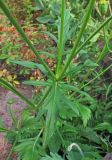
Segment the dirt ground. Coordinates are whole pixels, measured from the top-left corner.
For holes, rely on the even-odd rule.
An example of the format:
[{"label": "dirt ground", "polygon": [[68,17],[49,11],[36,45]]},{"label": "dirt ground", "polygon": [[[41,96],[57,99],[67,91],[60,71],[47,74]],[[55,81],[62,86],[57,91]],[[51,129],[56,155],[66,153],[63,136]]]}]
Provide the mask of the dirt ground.
[{"label": "dirt ground", "polygon": [[[11,128],[12,124],[12,120],[9,113],[9,108],[11,108],[14,112],[15,114],[16,112],[16,116],[19,116],[21,112],[26,106],[26,104],[18,97],[10,91],[7,90],[1,87],[0,88],[0,121],[2,120],[5,125],[7,128]],[[7,157],[9,152],[10,152],[11,146],[11,144],[6,140],[5,135],[4,133],[0,133],[0,160],[6,160]],[[17,89],[24,95],[29,98],[31,98],[32,92],[32,88],[28,87],[29,88],[21,88],[23,87]],[[15,158],[12,159],[15,160]]]}]

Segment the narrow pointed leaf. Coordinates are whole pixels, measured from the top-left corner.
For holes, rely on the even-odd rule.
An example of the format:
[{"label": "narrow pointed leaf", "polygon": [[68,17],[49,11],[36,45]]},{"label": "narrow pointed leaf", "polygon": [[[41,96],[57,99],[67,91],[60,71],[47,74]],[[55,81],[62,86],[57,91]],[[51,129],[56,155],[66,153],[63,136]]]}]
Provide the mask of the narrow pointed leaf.
[{"label": "narrow pointed leaf", "polygon": [[41,70],[43,73],[47,73],[47,71],[43,65],[36,63],[28,61],[23,61],[13,60],[9,60],[9,62],[23,66],[29,68],[33,69],[37,68]]},{"label": "narrow pointed leaf", "polygon": [[23,84],[35,86],[51,86],[51,83],[49,82],[41,81],[31,80],[27,80],[29,81],[24,81]]}]

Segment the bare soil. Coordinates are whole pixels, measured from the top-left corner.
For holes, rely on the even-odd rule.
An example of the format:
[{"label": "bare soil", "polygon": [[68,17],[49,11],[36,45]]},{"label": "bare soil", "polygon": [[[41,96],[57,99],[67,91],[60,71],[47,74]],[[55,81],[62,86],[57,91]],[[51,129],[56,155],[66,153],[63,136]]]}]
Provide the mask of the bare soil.
[{"label": "bare soil", "polygon": [[[1,119],[7,128],[11,128],[12,124],[12,120],[10,115],[9,112],[9,108],[11,108],[14,112],[17,117],[20,116],[21,113],[23,109],[27,107],[25,103],[18,97],[13,93],[12,92],[5,89],[1,87],[0,88],[0,121]],[[10,152],[11,146],[11,145],[5,137],[5,133],[0,133],[0,160],[6,160],[7,157],[9,152]],[[32,88],[30,87],[25,88],[22,87],[17,89],[24,95],[29,98],[31,98],[32,94]],[[12,159],[15,160],[15,158]]]},{"label": "bare soil", "polygon": [[108,153],[104,158],[104,160],[112,160],[112,153]]}]

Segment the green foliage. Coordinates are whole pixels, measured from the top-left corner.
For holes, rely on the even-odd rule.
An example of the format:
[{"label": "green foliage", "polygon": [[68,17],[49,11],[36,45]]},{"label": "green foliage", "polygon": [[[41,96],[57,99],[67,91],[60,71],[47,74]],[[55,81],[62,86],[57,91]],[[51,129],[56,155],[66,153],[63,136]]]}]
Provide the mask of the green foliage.
[{"label": "green foliage", "polygon": [[40,71],[41,71],[45,74],[47,72],[45,68],[44,69],[43,65],[32,62],[24,61],[10,60],[9,61],[10,63],[17,64],[27,68],[35,69],[36,68],[40,69]]},{"label": "green foliage", "polygon": [[63,160],[59,155],[51,153],[51,156],[53,157],[47,156],[41,159],[42,160]]},{"label": "green foliage", "polygon": [[94,128],[97,130],[103,131],[106,130],[110,133],[112,133],[112,128],[111,124],[107,123],[109,122],[106,122],[99,124]]},{"label": "green foliage", "polygon": [[[41,58],[40,53],[35,48],[30,40],[26,35],[23,30],[13,17],[3,1],[4,0],[0,0],[0,6],[11,22],[16,28],[24,40],[31,49],[40,62],[36,63],[28,61],[22,61],[9,59],[10,63],[16,64],[27,68],[34,69],[38,68],[43,74],[43,78],[40,80],[27,80],[22,83],[26,85],[36,86],[41,86],[41,93],[34,96],[34,101],[32,102],[26,98],[11,85],[0,77],[0,84],[13,92],[26,102],[30,108],[26,108],[23,112],[20,119],[17,122],[15,126],[11,131],[6,129],[1,122],[0,125],[0,130],[8,132],[8,138],[14,140],[13,150],[17,152],[19,157],[18,158],[22,160],[62,160],[66,159],[71,160],[96,160],[102,159],[101,154],[112,150],[112,148],[108,138],[104,138],[106,134],[112,133],[111,117],[103,115],[103,111],[108,112],[108,108],[110,115],[111,107],[111,95],[110,97],[111,89],[111,85],[107,86],[105,82],[103,87],[105,100],[104,104],[100,103],[99,102],[97,97],[101,96],[102,92],[100,91],[100,87],[97,88],[98,83],[97,78],[102,84],[102,76],[106,71],[110,69],[111,65],[104,69],[103,70],[99,63],[103,59],[107,53],[107,43],[103,48],[101,52],[97,47],[93,48],[97,43],[100,33],[102,36],[102,28],[108,24],[112,18],[112,16],[107,19],[104,23],[94,29],[94,26],[90,27],[90,21],[92,21],[92,12],[95,4],[95,0],[90,0],[88,5],[84,12],[86,12],[85,16],[79,20],[81,25],[77,27],[73,25],[74,18],[72,8],[72,6],[74,11],[74,1],[70,1],[69,5],[67,5],[65,0],[59,1],[54,0],[50,2],[48,0],[36,1],[39,10],[43,10],[46,11],[46,7],[49,6],[48,11],[48,15],[43,11],[44,16],[38,18],[38,21],[44,24],[53,23],[52,30],[57,28],[57,32],[46,32],[56,43],[56,46],[54,46],[57,52],[53,57],[56,63],[56,64],[52,70],[45,61],[45,60]],[[108,37],[107,42],[110,42],[111,36],[112,36],[108,28]],[[69,150],[67,148],[72,144],[78,144]],[[96,85],[89,86],[93,81]],[[12,114],[13,123],[16,121]],[[0,59],[4,59],[3,54]],[[75,57],[79,55],[79,59]],[[61,11],[61,18],[60,15],[60,9]],[[94,32],[91,34],[88,32]]]}]

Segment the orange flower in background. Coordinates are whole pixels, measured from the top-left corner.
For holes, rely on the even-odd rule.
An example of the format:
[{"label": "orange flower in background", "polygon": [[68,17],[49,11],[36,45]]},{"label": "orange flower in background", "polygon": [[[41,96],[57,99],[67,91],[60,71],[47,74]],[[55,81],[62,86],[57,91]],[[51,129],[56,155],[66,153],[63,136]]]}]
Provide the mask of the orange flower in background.
[{"label": "orange flower in background", "polygon": [[25,32],[29,32],[31,30],[29,28],[25,28]]},{"label": "orange flower in background", "polygon": [[0,15],[0,21],[2,19],[2,15]]},{"label": "orange flower in background", "polygon": [[8,32],[13,33],[15,31],[15,27],[13,26],[12,26],[8,28]]},{"label": "orange flower in background", "polygon": [[4,32],[5,31],[5,27],[4,26],[0,26],[0,32]]},{"label": "orange flower in background", "polygon": [[0,43],[2,43],[2,38],[0,36]]},{"label": "orange flower in background", "polygon": [[19,33],[15,33],[15,36],[16,38],[19,37]]}]

